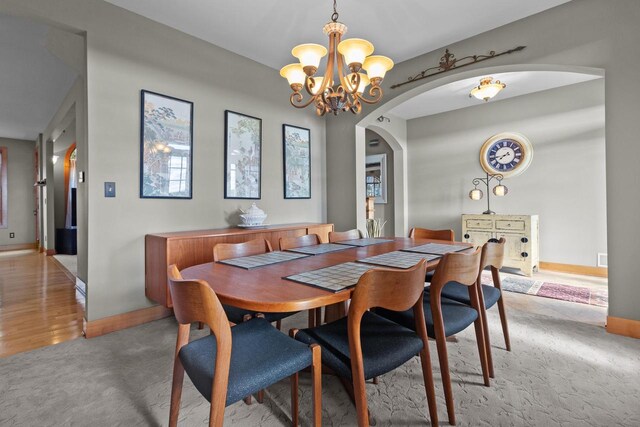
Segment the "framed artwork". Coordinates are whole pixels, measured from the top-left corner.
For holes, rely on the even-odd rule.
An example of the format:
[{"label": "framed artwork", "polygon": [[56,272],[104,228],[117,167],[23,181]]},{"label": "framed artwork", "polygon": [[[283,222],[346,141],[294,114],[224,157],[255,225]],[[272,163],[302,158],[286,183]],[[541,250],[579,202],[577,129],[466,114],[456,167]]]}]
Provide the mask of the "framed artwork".
[{"label": "framed artwork", "polygon": [[140,198],[169,198],[192,199],[192,159],[193,137],[193,103],[188,101],[148,91],[141,90],[141,138],[140,181]]},{"label": "framed artwork", "polygon": [[225,115],[225,188],[224,195],[225,199],[261,199],[261,150],[262,136],[261,119],[235,112],[226,110]]},{"label": "framed artwork", "polygon": [[379,154],[366,156],[366,197],[375,197],[375,204],[383,204],[387,203],[387,189],[386,166],[386,154]]},{"label": "framed artwork", "polygon": [[311,130],[285,124],[283,126],[283,141],[284,195],[285,199],[307,199],[311,198],[311,174],[310,135]]}]

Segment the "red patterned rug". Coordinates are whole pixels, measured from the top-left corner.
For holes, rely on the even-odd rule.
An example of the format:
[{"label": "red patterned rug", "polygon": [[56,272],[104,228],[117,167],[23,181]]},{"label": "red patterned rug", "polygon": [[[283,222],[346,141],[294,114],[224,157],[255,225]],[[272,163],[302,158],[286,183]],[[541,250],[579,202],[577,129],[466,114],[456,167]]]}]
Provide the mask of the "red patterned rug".
[{"label": "red patterned rug", "polygon": [[[533,280],[526,278],[501,275],[502,289],[506,291],[538,296],[572,302],[598,306],[607,307],[608,303],[608,293],[606,289],[594,289],[582,286],[577,286]],[[483,284],[492,284],[491,274],[487,272],[483,272]]]}]

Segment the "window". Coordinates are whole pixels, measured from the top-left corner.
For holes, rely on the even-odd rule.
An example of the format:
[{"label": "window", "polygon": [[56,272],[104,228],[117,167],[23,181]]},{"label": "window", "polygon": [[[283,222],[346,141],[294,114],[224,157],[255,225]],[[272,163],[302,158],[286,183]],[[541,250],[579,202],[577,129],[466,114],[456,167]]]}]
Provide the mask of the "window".
[{"label": "window", "polygon": [[7,193],[7,163],[8,159],[7,154],[7,147],[0,147],[0,228],[8,228],[7,215],[8,208]]}]

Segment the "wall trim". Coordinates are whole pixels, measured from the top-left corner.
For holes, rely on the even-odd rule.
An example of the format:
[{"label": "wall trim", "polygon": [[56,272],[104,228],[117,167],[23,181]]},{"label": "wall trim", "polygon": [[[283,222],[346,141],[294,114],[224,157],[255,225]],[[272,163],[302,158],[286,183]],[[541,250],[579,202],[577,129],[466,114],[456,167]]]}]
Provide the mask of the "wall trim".
[{"label": "wall trim", "polygon": [[607,317],[606,331],[610,333],[629,337],[633,338],[640,339],[640,320],[634,320],[630,319],[608,316]]},{"label": "wall trim", "polygon": [[150,307],[95,320],[91,321],[84,319],[83,331],[86,338],[93,338],[113,332],[161,319],[169,316],[173,314],[173,310],[157,304],[156,306]]},{"label": "wall trim", "polygon": [[0,252],[18,250],[33,249],[37,249],[39,245],[35,242],[33,243],[16,244],[8,245],[4,245],[0,246]]},{"label": "wall trim", "polygon": [[543,270],[547,270],[566,273],[583,275],[607,278],[608,276],[608,268],[604,267],[598,267],[578,265],[547,262],[539,261],[539,268]]}]

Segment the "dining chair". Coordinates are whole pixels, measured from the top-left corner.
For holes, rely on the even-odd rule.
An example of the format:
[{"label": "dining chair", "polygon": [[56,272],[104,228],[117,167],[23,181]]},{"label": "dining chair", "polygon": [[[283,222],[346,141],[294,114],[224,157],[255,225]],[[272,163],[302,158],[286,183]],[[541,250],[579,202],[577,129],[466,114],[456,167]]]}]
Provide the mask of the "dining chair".
[{"label": "dining chair", "polygon": [[447,229],[439,230],[435,230],[415,227],[410,230],[409,237],[417,239],[429,239],[451,241],[451,242],[455,241],[455,235],[453,230]]},{"label": "dining chair", "polygon": [[337,232],[331,231],[328,235],[329,242],[331,243],[349,240],[362,239],[364,234],[358,229],[352,229],[350,230],[341,232]]},{"label": "dining chair", "polygon": [[[264,318],[257,317],[231,327],[224,310],[214,291],[204,280],[183,280],[175,264],[168,267],[168,277],[174,312],[179,326],[174,357],[169,423],[173,427],[177,425],[185,370],[198,391],[211,403],[209,426],[223,426],[225,407],[287,377],[291,378],[291,409],[292,425],[298,425],[298,371],[310,367],[312,379],[313,426],[321,426],[321,348],[316,345],[307,346],[278,331]],[[195,322],[204,322],[211,330],[211,335],[189,342],[191,324]]]},{"label": "dining chair", "polygon": [[[365,381],[395,369],[419,354],[420,356],[431,424],[433,427],[438,424],[434,387],[422,299],[426,266],[425,260],[421,260],[417,265],[407,270],[374,269],[366,272],[361,276],[353,292],[351,303],[347,317],[317,327],[290,331],[294,338],[306,344],[318,343],[322,347],[322,362],[334,371],[341,379],[356,405],[358,426],[369,426],[369,419]],[[382,317],[368,310],[375,307],[384,307],[389,310],[410,310],[415,318],[413,328],[407,328]]]},{"label": "dining chair", "polygon": [[[482,317],[478,315],[480,311],[477,278],[481,255],[479,247],[473,254],[457,253],[449,253],[443,256],[437,267],[428,292],[425,290],[423,301],[427,333],[429,337],[435,338],[437,347],[449,421],[450,425],[455,425],[455,414],[446,343],[446,338],[462,331],[474,323],[477,343],[483,375],[484,385],[489,386],[489,371],[487,363]],[[471,306],[441,296],[442,289],[448,282],[457,282],[467,287],[470,294]],[[378,308],[376,313],[403,326],[410,328],[415,328],[415,314],[410,310],[401,312]]]},{"label": "dining chair", "polygon": [[[499,271],[503,266],[504,250],[506,240],[502,237],[498,242],[486,242],[482,248],[480,265],[477,279],[481,290],[482,290],[480,304],[490,376],[491,378],[495,377],[492,358],[486,311],[497,303],[506,347],[507,351],[511,351],[510,341],[505,307],[502,295]],[[455,282],[451,282],[446,284],[442,290],[442,296],[471,306],[470,294],[467,287]],[[482,284],[482,273],[489,266],[493,280],[493,286]]]},{"label": "dining chair", "polygon": [[[290,249],[321,244],[322,242],[318,234],[308,234],[295,237],[281,237],[279,240],[279,250],[284,251]],[[317,308],[308,310],[308,326],[311,327],[315,326],[321,323],[322,315],[322,308]]]},{"label": "dining chair", "polygon": [[[418,239],[426,239],[443,240],[451,242],[455,242],[455,235],[453,230],[447,229],[439,230],[435,230],[415,227],[410,230],[409,238]],[[427,282],[431,282],[435,271],[428,271],[426,274],[425,279]]]},{"label": "dining chair", "polygon": [[[269,241],[265,239],[254,239],[240,243],[220,243],[215,245],[213,249],[213,259],[215,263],[223,260],[262,254],[272,252],[272,247]],[[228,305],[223,305],[226,314],[230,321],[234,323],[240,323],[250,318],[255,316],[257,312]],[[281,330],[281,320],[297,313],[293,312],[285,312],[281,313],[264,313],[264,318],[269,322],[276,322],[276,328]]]},{"label": "dining chair", "polygon": [[308,234],[303,236],[291,237],[281,237],[279,240],[279,247],[282,252],[288,249],[317,245],[322,243],[319,235],[315,234]]}]

